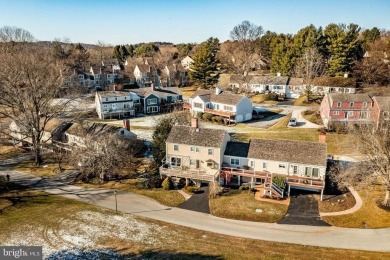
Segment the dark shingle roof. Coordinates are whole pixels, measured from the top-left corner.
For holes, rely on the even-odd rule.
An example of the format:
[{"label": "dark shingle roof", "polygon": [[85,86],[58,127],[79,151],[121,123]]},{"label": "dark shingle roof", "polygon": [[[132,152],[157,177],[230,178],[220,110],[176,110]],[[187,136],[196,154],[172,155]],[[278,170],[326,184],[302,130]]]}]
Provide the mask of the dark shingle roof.
[{"label": "dark shingle roof", "polygon": [[302,78],[297,78],[291,77],[290,79],[289,77],[288,85],[291,86],[302,86],[304,81],[304,79]]},{"label": "dark shingle roof", "polygon": [[102,91],[100,92],[96,92],[99,94],[97,95],[104,98],[107,97],[116,97],[129,96],[129,92],[121,91]]},{"label": "dark shingle roof", "polygon": [[[355,78],[351,78],[331,77],[316,77],[318,78],[314,78],[311,83],[314,85],[319,86],[338,87],[356,87],[356,80]],[[306,80],[303,82],[306,83]]]},{"label": "dark shingle roof", "polygon": [[372,101],[369,95],[367,94],[356,94],[338,93],[330,93],[329,96],[333,102],[370,102]]},{"label": "dark shingle roof", "polygon": [[195,145],[199,146],[221,148],[226,134],[226,130],[216,129],[206,129],[198,128],[198,131],[196,128],[188,126],[174,126],[171,131],[167,139],[167,142],[172,143],[190,145]]},{"label": "dark shingle roof", "polygon": [[108,134],[109,133],[113,134],[118,132],[117,131],[122,128],[121,127],[100,123],[96,123],[85,121],[81,123],[73,123],[71,127],[65,132],[72,135],[81,136],[83,136],[87,134],[92,135]]},{"label": "dark shingle roof", "polygon": [[327,147],[325,143],[306,142],[302,141],[280,140],[256,139],[251,139],[249,147],[248,158],[260,159],[287,162],[306,164],[324,166],[326,166],[327,160]]},{"label": "dark shingle roof", "polygon": [[144,87],[146,88],[135,89],[131,89],[131,92],[133,92],[139,96],[144,98],[150,95],[151,94],[153,94],[161,98],[169,96],[172,96],[181,95],[181,92],[178,87],[169,87],[157,88],[156,86],[154,91],[152,88],[153,87]]},{"label": "dark shingle roof", "polygon": [[225,151],[224,155],[231,156],[247,158],[248,156],[249,147],[249,143],[235,142],[228,142]]}]

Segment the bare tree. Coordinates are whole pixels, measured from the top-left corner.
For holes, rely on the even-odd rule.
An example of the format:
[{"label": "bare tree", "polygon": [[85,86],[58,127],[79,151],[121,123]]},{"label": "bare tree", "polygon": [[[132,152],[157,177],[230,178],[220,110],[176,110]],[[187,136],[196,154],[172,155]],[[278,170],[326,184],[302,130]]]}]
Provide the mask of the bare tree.
[{"label": "bare tree", "polygon": [[305,84],[305,89],[304,91],[307,97],[307,102],[309,102],[313,91],[313,87],[312,82],[315,77],[321,76],[325,72],[326,66],[326,62],[324,58],[320,53],[318,49],[314,47],[310,47],[305,49],[301,57],[297,61],[295,68],[295,76],[304,78]]},{"label": "bare tree", "polygon": [[21,28],[9,26],[4,26],[0,28],[0,42],[33,42],[35,39],[33,35],[28,31]]},{"label": "bare tree", "polygon": [[82,172],[88,179],[98,177],[102,182],[114,176],[118,175],[132,163],[135,155],[142,151],[143,147],[143,141],[141,140],[123,138],[111,133],[111,135],[105,136],[88,135],[84,137],[84,146],[77,146],[72,153],[74,157],[73,162],[79,166]]},{"label": "bare tree", "polygon": [[226,44],[226,53],[222,56],[225,56],[224,59],[228,66],[229,70],[236,74],[242,78],[243,83],[247,83],[247,79],[248,73],[251,69],[253,63],[261,57],[256,53],[256,43],[255,41],[259,39],[263,33],[263,28],[248,21],[243,21],[242,23],[234,27],[230,34],[230,38],[234,41]]},{"label": "bare tree", "polygon": [[52,56],[48,50],[27,45],[15,46],[11,51],[2,49],[0,52],[0,59],[3,63],[0,67],[0,115],[13,121],[19,126],[19,133],[25,139],[32,143],[32,147],[35,155],[35,164],[39,166],[42,162],[42,154],[44,130],[49,121],[55,117],[60,113],[69,105],[68,100],[62,100],[54,103],[54,99],[60,95],[62,79],[61,75],[63,68],[59,63],[55,63]]},{"label": "bare tree", "polygon": [[361,153],[365,156],[365,160],[354,167],[349,167],[336,169],[337,174],[332,174],[334,180],[341,186],[349,185],[365,187],[376,185],[379,179],[381,184],[386,187],[383,202],[382,202],[384,206],[390,207],[390,200],[389,196],[390,190],[390,118],[381,118],[378,125],[369,123],[360,124],[352,128],[352,133],[357,136],[357,144]]}]

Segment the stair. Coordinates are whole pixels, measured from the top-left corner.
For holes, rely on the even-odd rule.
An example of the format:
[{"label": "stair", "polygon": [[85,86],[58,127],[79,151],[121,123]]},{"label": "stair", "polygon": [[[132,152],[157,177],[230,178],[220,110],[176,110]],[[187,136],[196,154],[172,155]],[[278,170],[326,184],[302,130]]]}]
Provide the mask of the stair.
[{"label": "stair", "polygon": [[264,195],[273,199],[283,199],[284,195],[284,190],[272,181],[272,173],[268,173],[264,184]]}]

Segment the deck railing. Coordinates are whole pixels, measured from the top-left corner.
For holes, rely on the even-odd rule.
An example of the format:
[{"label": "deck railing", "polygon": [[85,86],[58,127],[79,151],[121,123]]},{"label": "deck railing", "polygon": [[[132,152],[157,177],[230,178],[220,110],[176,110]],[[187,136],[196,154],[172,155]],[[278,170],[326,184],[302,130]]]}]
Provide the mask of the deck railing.
[{"label": "deck railing", "polygon": [[172,177],[187,178],[198,180],[211,181],[215,181],[219,172],[218,170],[212,171],[198,170],[194,169],[190,169],[174,168],[170,167],[166,168],[162,166],[158,169],[160,170],[160,175],[164,175]]}]

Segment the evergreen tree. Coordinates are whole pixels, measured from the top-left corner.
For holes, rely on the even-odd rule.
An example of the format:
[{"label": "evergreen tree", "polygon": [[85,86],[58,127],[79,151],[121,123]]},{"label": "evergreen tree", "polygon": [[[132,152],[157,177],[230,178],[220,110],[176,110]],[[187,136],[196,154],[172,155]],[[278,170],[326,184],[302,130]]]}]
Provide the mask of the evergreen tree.
[{"label": "evergreen tree", "polygon": [[193,58],[194,62],[191,67],[191,70],[189,71],[189,75],[192,80],[199,84],[204,88],[209,88],[214,85],[218,83],[219,75],[220,73],[219,62],[217,58],[217,53],[219,50],[219,40],[216,38],[209,38],[207,41],[202,43],[199,47]]},{"label": "evergreen tree", "polygon": [[132,57],[135,55],[135,49],[134,45],[129,45],[127,49],[128,49],[129,56]]}]

